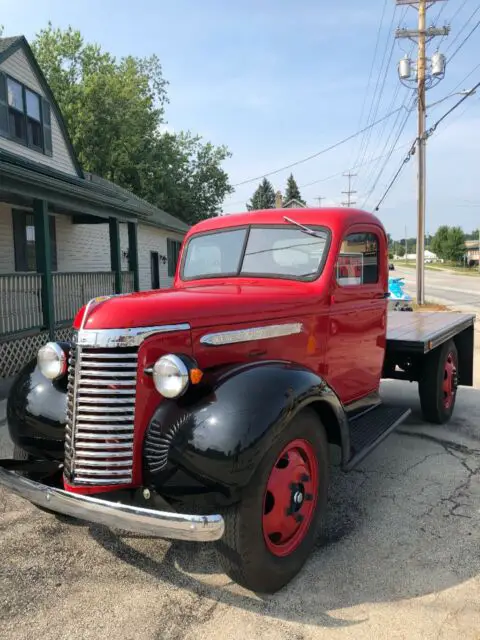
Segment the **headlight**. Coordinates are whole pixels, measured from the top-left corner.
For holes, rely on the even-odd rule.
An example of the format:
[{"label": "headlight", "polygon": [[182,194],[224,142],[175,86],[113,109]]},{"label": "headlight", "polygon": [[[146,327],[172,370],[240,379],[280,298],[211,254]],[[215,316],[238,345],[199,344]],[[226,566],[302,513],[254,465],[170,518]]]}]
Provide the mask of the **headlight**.
[{"label": "headlight", "polygon": [[189,371],[185,363],[177,356],[171,354],[160,357],[153,366],[153,381],[158,392],[166,398],[174,398],[180,396],[186,389],[189,383]]},{"label": "headlight", "polygon": [[47,378],[51,380],[56,380],[65,374],[67,370],[67,360],[66,355],[62,348],[56,343],[50,342],[40,348],[37,358],[38,365],[42,374]]}]

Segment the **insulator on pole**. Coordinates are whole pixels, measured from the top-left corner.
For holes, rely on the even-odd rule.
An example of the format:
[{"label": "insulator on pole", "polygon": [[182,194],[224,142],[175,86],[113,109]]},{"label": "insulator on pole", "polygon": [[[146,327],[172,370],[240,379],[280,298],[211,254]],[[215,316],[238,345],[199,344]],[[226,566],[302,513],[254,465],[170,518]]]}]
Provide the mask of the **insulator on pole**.
[{"label": "insulator on pole", "polygon": [[398,67],[398,71],[400,79],[405,80],[410,79],[412,71],[412,66],[411,59],[406,56],[400,60]]},{"label": "insulator on pole", "polygon": [[445,71],[446,63],[446,58],[444,54],[437,52],[431,56],[431,70],[432,76],[438,77],[444,75]]}]

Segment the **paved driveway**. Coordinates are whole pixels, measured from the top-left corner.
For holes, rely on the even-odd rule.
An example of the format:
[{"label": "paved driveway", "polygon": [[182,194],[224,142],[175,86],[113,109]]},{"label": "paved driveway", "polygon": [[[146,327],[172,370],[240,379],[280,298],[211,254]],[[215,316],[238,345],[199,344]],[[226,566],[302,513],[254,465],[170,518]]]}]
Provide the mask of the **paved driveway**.
[{"label": "paved driveway", "polygon": [[461,389],[455,417],[447,429],[423,425],[419,419],[415,388],[406,383],[386,382],[383,391],[386,397],[417,408],[411,420],[381,445],[356,471],[346,474],[333,470],[329,518],[324,537],[299,577],[279,594],[264,598],[242,590],[222,576],[213,550],[209,545],[188,545],[122,535],[101,527],[58,520],[0,489],[0,637],[11,639],[116,638],[176,640],[198,638],[240,640],[259,638],[277,640],[324,639],[480,639],[480,390]]}]

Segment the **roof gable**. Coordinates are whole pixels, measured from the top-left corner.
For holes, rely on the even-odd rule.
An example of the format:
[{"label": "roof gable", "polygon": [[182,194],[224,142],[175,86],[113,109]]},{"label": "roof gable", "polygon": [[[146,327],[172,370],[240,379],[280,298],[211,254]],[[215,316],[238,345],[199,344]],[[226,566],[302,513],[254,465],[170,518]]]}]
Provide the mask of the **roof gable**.
[{"label": "roof gable", "polygon": [[24,53],[35,74],[47,100],[53,109],[70,156],[78,176],[83,177],[82,169],[77,158],[60,108],[50,87],[37,61],[29,44],[24,36],[17,36],[6,38],[0,38],[0,64],[21,48]]}]

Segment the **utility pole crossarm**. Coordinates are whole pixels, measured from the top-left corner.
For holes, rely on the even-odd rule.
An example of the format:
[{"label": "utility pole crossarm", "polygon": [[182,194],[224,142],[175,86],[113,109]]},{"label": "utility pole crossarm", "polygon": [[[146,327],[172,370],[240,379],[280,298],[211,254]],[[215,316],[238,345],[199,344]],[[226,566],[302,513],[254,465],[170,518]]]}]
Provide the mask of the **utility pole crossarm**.
[{"label": "utility pole crossarm", "polygon": [[439,36],[445,36],[449,35],[450,31],[450,27],[446,26],[447,27],[436,28],[438,27],[430,27],[424,30],[423,34],[420,34],[419,30],[402,28],[397,29],[395,33],[395,38],[407,38],[411,39],[416,38],[420,35],[423,35],[427,38],[431,38]]}]

